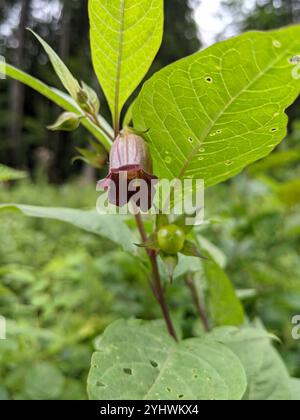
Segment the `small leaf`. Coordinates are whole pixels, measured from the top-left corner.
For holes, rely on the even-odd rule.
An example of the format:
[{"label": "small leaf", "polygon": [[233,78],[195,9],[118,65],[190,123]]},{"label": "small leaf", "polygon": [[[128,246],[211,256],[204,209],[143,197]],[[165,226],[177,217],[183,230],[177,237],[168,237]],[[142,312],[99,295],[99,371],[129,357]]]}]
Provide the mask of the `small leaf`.
[{"label": "small leaf", "polygon": [[91,104],[93,108],[95,113],[98,114],[100,109],[100,102],[97,93],[89,86],[84,82],[82,81],[81,83],[84,91],[87,95],[89,103]]},{"label": "small leaf", "polygon": [[77,129],[79,127],[81,119],[85,117],[81,115],[70,112],[66,112],[62,114],[61,114],[58,118],[54,124],[47,126],[48,129],[52,131],[73,131]]},{"label": "small leaf", "polygon": [[146,248],[151,250],[155,250],[155,251],[159,250],[159,247],[157,241],[157,235],[155,234],[153,234],[148,237],[147,241],[141,244],[134,244],[137,246],[142,248]]},{"label": "small leaf", "polygon": [[72,163],[76,162],[77,160],[81,160],[83,161],[94,168],[98,169],[103,168],[106,162],[106,157],[103,153],[101,154],[88,149],[80,148],[76,148],[76,150],[82,155],[80,156],[76,156],[76,157],[72,159]]},{"label": "small leaf", "polygon": [[1,164],[0,165],[0,182],[16,180],[25,178],[27,175],[25,172],[13,169]]},{"label": "small leaf", "polygon": [[165,226],[169,225],[169,221],[168,216],[159,212],[156,216],[156,231],[157,231]]},{"label": "small leaf", "polygon": [[60,79],[63,85],[69,93],[73,99],[77,102],[77,95],[81,88],[77,80],[73,76],[69,70],[60,58],[52,48],[37,34],[33,30],[29,29],[42,45],[46,52],[49,58],[56,73]]},{"label": "small leaf", "polygon": [[208,259],[208,258],[200,253],[196,244],[190,241],[186,240],[184,246],[184,248],[180,251],[183,255],[197,257],[204,259]]},{"label": "small leaf", "polygon": [[[26,85],[35,90],[39,93],[67,111],[72,112],[80,112],[80,108],[70,96],[59,90],[50,87],[36,78],[6,63],[5,66],[5,71],[6,75]],[[82,120],[82,125],[96,138],[101,142],[107,151],[109,151],[112,143],[111,138],[113,135],[112,129],[103,117],[99,116],[100,123],[106,130],[109,136],[105,133],[88,118]]]}]

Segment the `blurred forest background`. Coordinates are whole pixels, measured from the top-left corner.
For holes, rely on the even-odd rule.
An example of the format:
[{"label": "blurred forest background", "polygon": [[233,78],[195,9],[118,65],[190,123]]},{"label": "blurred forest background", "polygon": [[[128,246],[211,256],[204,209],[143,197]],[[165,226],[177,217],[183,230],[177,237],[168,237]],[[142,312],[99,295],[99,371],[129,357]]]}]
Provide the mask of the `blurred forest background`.
[{"label": "blurred forest background", "polygon": [[[0,314],[7,318],[12,339],[1,341],[0,364],[0,399],[41,399],[45,398],[86,399],[85,380],[89,366],[94,339],[113,319],[133,316],[145,318],[159,317],[159,312],[153,301],[142,271],[130,257],[97,237],[56,222],[26,219],[21,216],[2,213],[0,217],[1,236],[0,251]],[[268,329],[280,337],[282,344],[278,346],[292,375],[300,377],[300,343],[291,339],[291,317],[300,312],[300,108],[300,100],[289,109],[290,120],[288,137],[271,157],[255,164],[242,174],[229,182],[208,190],[206,200],[207,217],[214,221],[201,233],[219,247],[219,256],[226,265],[226,271],[239,290],[250,318],[260,317]],[[74,148],[84,146],[89,136],[82,127],[73,134],[48,132],[45,127],[56,119],[61,110],[33,91],[12,80],[0,80],[0,163],[26,171],[28,178],[12,183],[0,184],[0,201],[55,206],[91,208],[96,200],[94,180],[101,175],[79,161],[72,164],[72,158],[78,154]],[[101,113],[109,119],[105,98],[99,89],[91,64],[88,36],[87,0],[0,0],[0,53],[7,61],[53,86],[61,87],[40,45],[25,28],[33,28],[58,52],[76,77],[94,87],[101,99]],[[296,0],[223,0],[216,12],[220,20],[231,21],[220,33],[215,29],[215,40],[224,39],[230,34],[252,29],[270,29],[298,22],[300,18],[300,2]],[[166,65],[202,48],[201,29],[194,19],[194,13],[202,0],[165,0],[165,34],[163,44],[149,75]],[[199,326],[185,290],[180,283],[170,291],[172,311],[180,322],[195,325],[195,332]],[[48,389],[43,386],[46,375],[48,379]]]}]

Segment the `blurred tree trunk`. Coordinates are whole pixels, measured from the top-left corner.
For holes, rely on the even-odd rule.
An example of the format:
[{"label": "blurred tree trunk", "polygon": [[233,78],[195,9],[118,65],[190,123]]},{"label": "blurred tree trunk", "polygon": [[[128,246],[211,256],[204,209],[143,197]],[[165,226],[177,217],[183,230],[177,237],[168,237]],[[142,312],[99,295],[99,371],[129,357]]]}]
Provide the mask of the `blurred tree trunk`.
[{"label": "blurred tree trunk", "polygon": [[[9,157],[10,163],[17,167],[26,166],[24,149],[24,145],[22,143],[22,132],[24,112],[24,94],[25,90],[24,85],[15,81],[11,81],[11,84],[9,96],[9,105],[11,120],[8,129],[8,135],[10,148]],[[21,69],[24,68],[25,54],[25,36],[30,10],[31,0],[23,0],[20,13],[19,25],[16,33],[17,47],[14,60],[14,64]]]}]

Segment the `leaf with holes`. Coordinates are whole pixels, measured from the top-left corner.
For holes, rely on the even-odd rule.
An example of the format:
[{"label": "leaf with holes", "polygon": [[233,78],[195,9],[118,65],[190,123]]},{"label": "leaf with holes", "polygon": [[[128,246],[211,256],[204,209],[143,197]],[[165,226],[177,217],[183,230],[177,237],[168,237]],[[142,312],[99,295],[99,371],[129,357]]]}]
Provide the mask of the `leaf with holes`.
[{"label": "leaf with holes", "polygon": [[93,64],[100,83],[107,98],[115,123],[118,123],[122,107],[146,74],[161,44],[163,31],[163,0],[89,0],[89,13],[91,29],[91,44]]},{"label": "leaf with holes", "polygon": [[212,340],[196,338],[185,340],[177,343],[169,336],[160,322],[126,321],[120,320],[109,326],[99,341],[97,352],[93,355],[91,368],[88,380],[88,390],[90,399],[97,400],[196,400],[240,400],[245,392],[246,386],[245,372],[237,357],[226,347]]},{"label": "leaf with holes", "polygon": [[295,101],[300,91],[300,79],[294,57],[300,55],[300,25],[271,32],[250,32],[213,46],[196,54],[170,65],[153,76],[144,86],[133,109],[134,128],[142,131],[149,130],[146,136],[151,146],[155,167],[155,173],[161,178],[193,178],[204,179],[206,186],[214,185],[235,175],[249,164],[269,154],[286,135],[287,117],[284,110]]}]

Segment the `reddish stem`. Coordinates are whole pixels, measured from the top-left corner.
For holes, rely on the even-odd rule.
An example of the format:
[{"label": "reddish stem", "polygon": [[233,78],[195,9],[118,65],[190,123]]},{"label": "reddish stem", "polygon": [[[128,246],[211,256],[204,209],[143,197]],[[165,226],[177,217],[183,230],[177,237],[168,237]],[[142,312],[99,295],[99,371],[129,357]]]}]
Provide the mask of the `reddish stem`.
[{"label": "reddish stem", "polygon": [[[147,249],[147,253],[152,267],[153,280],[151,284],[153,293],[161,308],[168,331],[171,336],[177,341],[178,341],[177,335],[173,324],[167,304],[165,298],[164,292],[161,281],[157,260],[157,256],[156,252],[151,250]],[[143,242],[145,243],[147,240],[147,235],[142,219],[141,214],[137,213],[135,216],[138,229],[140,233]]]}]

